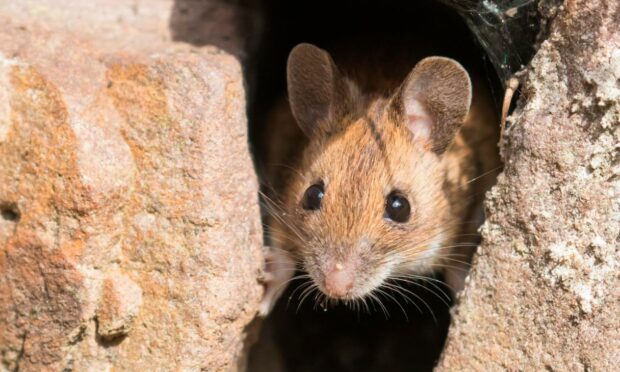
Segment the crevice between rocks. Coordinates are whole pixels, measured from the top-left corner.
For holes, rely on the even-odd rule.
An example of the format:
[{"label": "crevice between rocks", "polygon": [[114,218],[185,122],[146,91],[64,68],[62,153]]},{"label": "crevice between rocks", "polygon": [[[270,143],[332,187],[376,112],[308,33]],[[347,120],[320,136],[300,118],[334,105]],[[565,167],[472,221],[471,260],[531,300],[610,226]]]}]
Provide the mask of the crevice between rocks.
[{"label": "crevice between rocks", "polygon": [[[497,1],[496,10],[506,13],[480,15],[482,2],[453,1],[422,1],[409,3],[389,1],[378,4],[372,1],[344,2],[338,5],[325,1],[304,4],[282,1],[263,1],[264,34],[254,61],[251,61],[253,71],[249,110],[251,142],[259,178],[263,173],[265,122],[267,115],[277,100],[285,95],[285,63],[288,52],[297,43],[310,42],[327,49],[337,41],[345,41],[363,49],[365,43],[396,35],[403,36],[417,42],[424,42],[434,54],[451,56],[463,62],[467,68],[485,76],[496,102],[499,116],[506,77],[524,67],[514,61],[527,62],[537,45],[538,24],[537,1],[520,2],[518,7],[507,1]],[[379,311],[373,314],[356,313],[342,306],[328,312],[319,311],[310,300],[298,308],[297,287],[292,285],[282,297],[274,311],[263,324],[258,343],[251,349],[249,368],[252,372],[274,370],[300,371],[329,370],[431,370],[440,356],[450,321],[449,309],[429,291],[415,286],[407,288],[421,297],[435,314],[431,315],[421,303],[422,313],[408,303],[404,314],[395,303],[388,303],[390,315],[389,320]],[[511,34],[493,35],[485,34],[472,19],[486,18],[507,23],[502,31],[509,32],[528,26],[517,42],[500,45],[479,45],[481,38],[487,37],[489,42],[507,39]],[[511,65],[493,65],[498,61],[488,57],[489,47],[495,52],[502,52],[511,60]],[[517,91],[511,109],[519,96]]]}]

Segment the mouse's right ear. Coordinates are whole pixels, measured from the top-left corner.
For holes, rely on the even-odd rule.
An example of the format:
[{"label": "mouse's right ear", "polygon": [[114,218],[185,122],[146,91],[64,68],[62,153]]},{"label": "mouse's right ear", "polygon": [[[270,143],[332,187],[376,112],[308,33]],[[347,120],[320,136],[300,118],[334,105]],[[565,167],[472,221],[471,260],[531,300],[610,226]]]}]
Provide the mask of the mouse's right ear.
[{"label": "mouse's right ear", "polygon": [[472,97],[472,85],[467,71],[456,61],[445,57],[429,57],[420,61],[410,73],[393,98],[391,105],[394,111],[416,138],[426,143],[428,147],[438,154],[442,154],[453,140],[457,132],[465,120],[470,108]]},{"label": "mouse's right ear", "polygon": [[300,128],[308,137],[320,134],[328,134],[336,129],[339,124],[338,119],[346,113],[350,96],[350,88],[339,72],[329,53],[311,44],[303,43],[293,48],[289,55],[287,65],[287,85],[289,101],[292,113]]}]

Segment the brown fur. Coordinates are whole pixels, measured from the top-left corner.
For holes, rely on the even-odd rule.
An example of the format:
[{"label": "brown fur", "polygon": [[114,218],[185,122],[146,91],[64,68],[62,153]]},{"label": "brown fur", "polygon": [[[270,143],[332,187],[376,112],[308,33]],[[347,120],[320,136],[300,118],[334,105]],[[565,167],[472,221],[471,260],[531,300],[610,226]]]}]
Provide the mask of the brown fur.
[{"label": "brown fur", "polygon": [[[372,84],[391,87],[383,92],[360,92],[356,84],[346,80],[327,53],[321,54],[319,48],[302,50],[297,47],[290,56],[298,54],[292,66],[289,59],[289,90],[292,113],[283,101],[273,112],[269,123],[268,168],[267,177],[274,189],[271,195],[273,219],[269,221],[274,245],[289,252],[312,277],[319,289],[324,289],[324,272],[328,262],[351,262],[355,267],[355,284],[347,298],[360,298],[371,292],[387,278],[411,272],[422,274],[443,269],[447,266],[463,266],[454,259],[469,261],[472,248],[449,248],[463,240],[463,234],[475,233],[474,212],[495,177],[483,175],[499,167],[495,144],[497,140],[496,121],[489,99],[481,87],[475,87],[472,107],[464,122],[471,95],[460,71],[442,59],[423,60],[400,85],[381,83]],[[402,107],[409,94],[420,98],[433,121],[430,139],[415,135],[408,126]],[[395,188],[406,195],[412,207],[411,219],[405,223],[397,223],[384,218],[385,198]],[[319,180],[325,184],[325,196],[319,211],[306,211],[300,206],[304,191]],[[306,136],[298,131],[293,115]],[[480,176],[481,182],[470,182]],[[440,244],[432,250],[433,243]],[[373,76],[368,70],[365,76]]]}]

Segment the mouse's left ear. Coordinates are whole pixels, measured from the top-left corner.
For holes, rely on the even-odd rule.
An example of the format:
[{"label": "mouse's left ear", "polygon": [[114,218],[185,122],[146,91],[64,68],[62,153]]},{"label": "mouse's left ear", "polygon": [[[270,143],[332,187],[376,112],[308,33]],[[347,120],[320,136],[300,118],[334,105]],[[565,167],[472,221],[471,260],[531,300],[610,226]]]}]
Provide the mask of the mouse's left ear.
[{"label": "mouse's left ear", "polygon": [[425,141],[434,152],[442,154],[455,137],[456,133],[463,123],[469,111],[472,97],[472,86],[468,73],[459,63],[452,59],[443,57],[429,57],[420,61],[409,74],[392,99],[391,107],[399,121],[403,122],[412,133],[415,139]]},{"label": "mouse's left ear", "polygon": [[287,65],[287,86],[290,106],[293,115],[302,131],[309,137],[333,132],[341,127],[340,120],[347,114],[355,111],[356,103],[356,92],[353,85],[348,82],[338,69],[328,52],[311,44],[303,43],[294,47],[288,58]]}]

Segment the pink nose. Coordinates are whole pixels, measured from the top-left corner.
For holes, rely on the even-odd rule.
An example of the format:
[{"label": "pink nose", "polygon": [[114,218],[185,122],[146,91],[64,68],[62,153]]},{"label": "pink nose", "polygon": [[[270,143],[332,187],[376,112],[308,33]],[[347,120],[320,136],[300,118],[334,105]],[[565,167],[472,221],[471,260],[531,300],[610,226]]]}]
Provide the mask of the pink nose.
[{"label": "pink nose", "polygon": [[325,287],[327,294],[331,297],[342,297],[346,296],[353,286],[354,277],[352,268],[341,263],[335,263],[325,274]]}]

